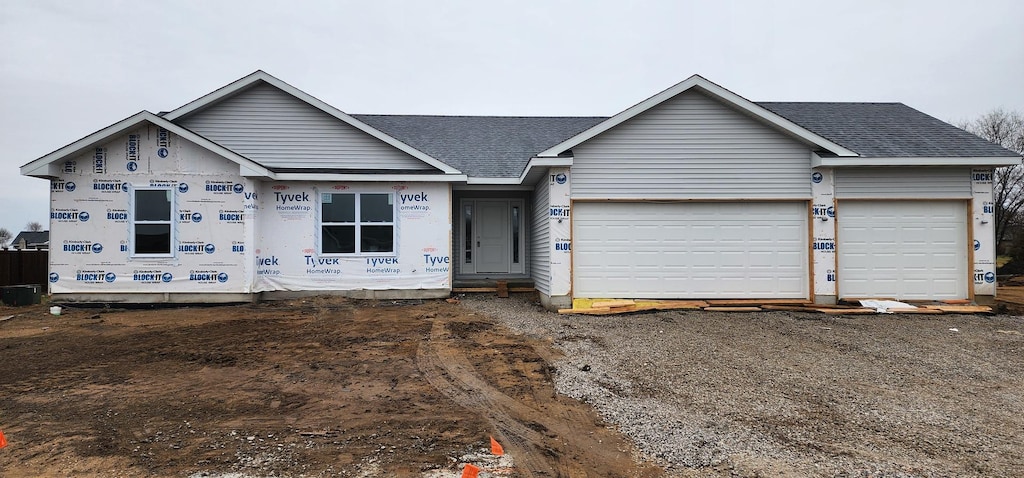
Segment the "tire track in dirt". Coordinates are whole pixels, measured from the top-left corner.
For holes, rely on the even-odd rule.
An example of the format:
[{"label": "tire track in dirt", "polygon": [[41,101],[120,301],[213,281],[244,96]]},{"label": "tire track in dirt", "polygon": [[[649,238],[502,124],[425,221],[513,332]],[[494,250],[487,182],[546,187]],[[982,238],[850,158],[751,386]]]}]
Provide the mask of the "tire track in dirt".
[{"label": "tire track in dirt", "polygon": [[611,430],[595,426],[596,416],[578,402],[555,399],[537,403],[537,408],[530,407],[502,392],[481,376],[460,347],[486,347],[486,345],[456,340],[447,330],[448,321],[434,320],[428,338],[420,342],[417,352],[417,365],[429,383],[462,407],[487,419],[497,431],[497,437],[512,456],[518,473],[527,477],[550,476],[660,476],[662,471],[650,466],[639,466],[634,462],[631,445]]}]

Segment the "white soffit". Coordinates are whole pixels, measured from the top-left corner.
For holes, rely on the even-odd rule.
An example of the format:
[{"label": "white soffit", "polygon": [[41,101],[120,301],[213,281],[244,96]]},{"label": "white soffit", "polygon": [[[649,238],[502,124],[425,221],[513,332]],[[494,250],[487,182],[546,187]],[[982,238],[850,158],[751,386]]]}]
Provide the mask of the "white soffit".
[{"label": "white soffit", "polygon": [[816,154],[812,154],[811,167],[865,167],[888,166],[983,166],[999,167],[1018,165],[1022,164],[1022,157],[858,157],[854,158],[838,157],[821,157]]}]

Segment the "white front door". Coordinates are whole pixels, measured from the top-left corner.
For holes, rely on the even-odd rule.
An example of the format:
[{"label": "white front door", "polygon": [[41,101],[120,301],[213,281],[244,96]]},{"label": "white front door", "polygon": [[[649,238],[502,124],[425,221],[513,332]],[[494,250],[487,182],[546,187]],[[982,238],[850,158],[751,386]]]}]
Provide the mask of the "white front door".
[{"label": "white front door", "polygon": [[466,274],[520,274],[524,272],[525,242],[523,235],[523,201],[516,199],[464,199],[462,203],[461,242],[461,257],[460,272]]}]

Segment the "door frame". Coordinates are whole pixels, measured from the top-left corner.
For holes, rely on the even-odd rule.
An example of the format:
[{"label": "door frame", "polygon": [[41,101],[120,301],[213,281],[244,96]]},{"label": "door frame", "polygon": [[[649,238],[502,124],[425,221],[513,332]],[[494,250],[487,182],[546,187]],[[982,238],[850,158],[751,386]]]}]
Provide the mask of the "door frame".
[{"label": "door frame", "polygon": [[[459,221],[459,236],[456,242],[458,249],[457,254],[459,258],[459,274],[487,276],[521,275],[526,273],[527,252],[526,247],[526,219],[525,200],[517,198],[491,198],[487,197],[475,198],[460,198],[458,211],[455,220]],[[505,272],[484,272],[478,273],[475,269],[477,261],[473,260],[479,253],[474,244],[476,220],[471,217],[478,211],[477,202],[503,202],[507,206],[509,220],[505,231],[509,238],[508,257],[509,269]],[[467,227],[467,207],[470,212],[470,227]],[[519,234],[516,241],[516,230]],[[467,247],[470,254],[467,255]]]}]

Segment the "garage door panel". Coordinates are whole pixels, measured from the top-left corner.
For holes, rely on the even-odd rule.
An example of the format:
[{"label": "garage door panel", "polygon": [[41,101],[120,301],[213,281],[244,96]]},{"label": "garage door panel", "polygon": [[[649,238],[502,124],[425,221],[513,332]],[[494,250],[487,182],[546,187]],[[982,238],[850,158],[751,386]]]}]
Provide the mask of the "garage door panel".
[{"label": "garage door panel", "polygon": [[843,297],[893,297],[903,299],[957,299],[967,297],[968,278],[967,259],[966,207],[963,201],[843,201],[839,206],[837,248],[839,271],[839,294]]},{"label": "garage door panel", "polygon": [[806,298],[808,294],[807,243],[807,205],[803,202],[760,203],[580,203],[574,205],[573,262],[574,295],[585,297],[681,298],[756,297]]}]

